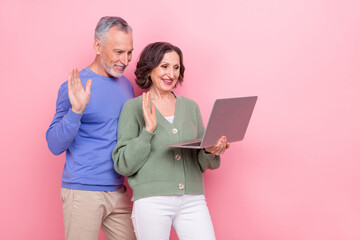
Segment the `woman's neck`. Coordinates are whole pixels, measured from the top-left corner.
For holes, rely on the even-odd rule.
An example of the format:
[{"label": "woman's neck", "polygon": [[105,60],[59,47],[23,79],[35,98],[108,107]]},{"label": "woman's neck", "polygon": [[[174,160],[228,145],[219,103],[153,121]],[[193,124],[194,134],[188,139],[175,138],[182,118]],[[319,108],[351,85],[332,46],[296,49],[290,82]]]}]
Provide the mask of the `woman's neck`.
[{"label": "woman's neck", "polygon": [[161,100],[159,101],[166,100],[173,100],[175,98],[174,94],[170,91],[160,91],[153,88],[150,88],[149,90],[151,94],[151,100]]},{"label": "woman's neck", "polygon": [[161,92],[155,89],[151,88],[149,90],[151,94],[151,98],[152,102],[156,107],[161,114],[165,117],[174,116],[175,112],[176,104],[176,100],[177,102],[175,95],[170,91],[165,91]]}]

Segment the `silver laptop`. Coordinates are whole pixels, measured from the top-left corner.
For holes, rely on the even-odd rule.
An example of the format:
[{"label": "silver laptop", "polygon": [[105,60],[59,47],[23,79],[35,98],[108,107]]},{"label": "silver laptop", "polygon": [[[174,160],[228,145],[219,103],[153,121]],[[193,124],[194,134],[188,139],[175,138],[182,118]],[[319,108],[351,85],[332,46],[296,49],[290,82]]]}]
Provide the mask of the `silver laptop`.
[{"label": "silver laptop", "polygon": [[217,99],[214,103],[212,110],[203,138],[179,143],[164,145],[169,147],[186,148],[199,149],[209,147],[215,145],[221,136],[226,136],[229,143],[243,140],[254,108],[257,100],[257,96],[252,96],[250,97],[245,97],[221,99]]}]

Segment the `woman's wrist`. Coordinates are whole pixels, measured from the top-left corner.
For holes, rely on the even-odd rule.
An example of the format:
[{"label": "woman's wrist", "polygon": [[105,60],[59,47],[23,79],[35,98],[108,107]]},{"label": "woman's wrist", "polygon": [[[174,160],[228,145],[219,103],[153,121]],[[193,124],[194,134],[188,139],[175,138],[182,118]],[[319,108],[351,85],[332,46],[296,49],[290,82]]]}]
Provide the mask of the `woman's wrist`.
[{"label": "woman's wrist", "polygon": [[145,130],[151,133],[154,133],[155,128],[145,127]]},{"label": "woman's wrist", "polygon": [[203,149],[206,154],[212,154],[212,153],[207,151],[205,147],[204,149]]}]

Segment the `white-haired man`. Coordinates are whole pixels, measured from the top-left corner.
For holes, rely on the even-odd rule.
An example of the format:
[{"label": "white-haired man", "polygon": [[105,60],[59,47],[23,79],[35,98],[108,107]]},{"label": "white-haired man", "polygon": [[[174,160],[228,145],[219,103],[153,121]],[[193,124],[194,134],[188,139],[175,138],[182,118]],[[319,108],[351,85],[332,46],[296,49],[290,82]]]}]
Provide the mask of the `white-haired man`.
[{"label": "white-haired man", "polygon": [[45,135],[50,149],[56,156],[66,151],[66,160],[62,176],[61,198],[63,202],[63,214],[65,230],[65,239],[84,240],[98,239],[100,227],[108,239],[135,239],[133,227],[131,220],[131,205],[126,192],[126,188],[123,184],[125,178],[115,172],[111,155],[116,144],[118,120],[121,109],[126,100],[133,97],[133,89],[129,80],[122,75],[132,57],[133,46],[132,29],[124,19],[117,17],[102,17],[95,28],[94,48],[96,56],[93,62],[86,68],[80,71],[75,68],[70,71],[68,81],[61,85],[58,95],[55,117]]}]

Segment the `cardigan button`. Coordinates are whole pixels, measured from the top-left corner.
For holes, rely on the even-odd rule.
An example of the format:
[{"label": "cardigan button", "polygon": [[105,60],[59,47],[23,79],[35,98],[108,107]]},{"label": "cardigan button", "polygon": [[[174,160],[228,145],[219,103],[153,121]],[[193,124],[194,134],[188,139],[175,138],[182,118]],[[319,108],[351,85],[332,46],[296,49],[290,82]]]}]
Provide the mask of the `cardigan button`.
[{"label": "cardigan button", "polygon": [[175,128],[173,130],[172,128],[172,133],[175,134],[179,131]]},{"label": "cardigan button", "polygon": [[177,154],[175,157],[176,160],[181,160],[181,155]]},{"label": "cardigan button", "polygon": [[184,185],[183,184],[179,184],[178,187],[181,191],[182,190],[184,189]]}]

